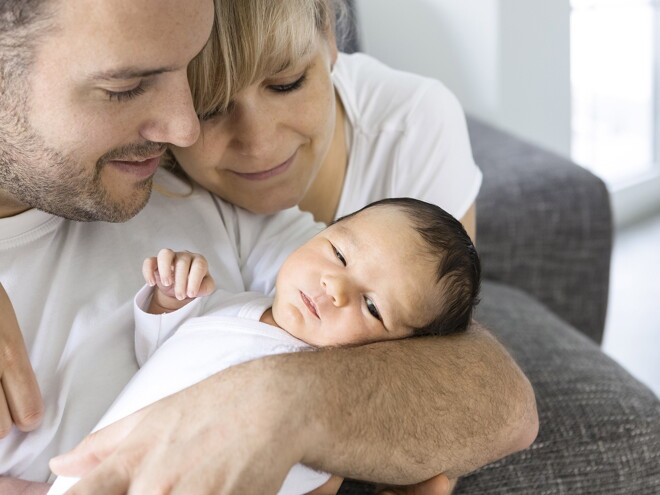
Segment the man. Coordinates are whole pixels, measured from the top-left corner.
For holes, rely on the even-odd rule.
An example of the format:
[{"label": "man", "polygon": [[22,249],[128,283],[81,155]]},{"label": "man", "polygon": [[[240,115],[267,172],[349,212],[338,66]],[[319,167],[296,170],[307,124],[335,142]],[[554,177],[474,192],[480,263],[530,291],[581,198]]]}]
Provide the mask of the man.
[{"label": "man", "polygon": [[[150,196],[152,179],[166,143],[188,147],[200,133],[186,80],[186,65],[203,46],[210,32],[213,8],[211,0],[4,0],[0,9],[0,280],[12,303],[0,306],[5,322],[13,305],[44,400],[43,422],[30,375],[28,365],[15,344],[22,343],[4,322],[3,342],[17,358],[0,363],[8,414],[18,426],[0,444],[0,460],[32,482],[47,482],[49,457],[74,446],[93,425],[135,370],[129,297],[136,290],[135,268],[155,246],[209,252],[208,245],[218,250],[210,265],[224,267],[215,277],[230,290],[243,290],[235,229],[224,226],[211,197],[198,191],[188,197],[170,176],[163,180],[181,197]],[[535,435],[537,419],[532,389],[512,360],[488,334],[477,326],[460,338],[395,342],[358,348],[275,356],[239,365],[159,403],[88,439],[77,460],[69,458],[54,466],[64,474],[81,474],[103,460],[71,493],[156,493],[274,493],[290,467],[299,462],[341,475],[398,484],[416,483],[443,471],[450,479],[530,444]],[[0,493],[45,493],[46,486],[1,477]],[[442,489],[443,477],[423,489]]]}]

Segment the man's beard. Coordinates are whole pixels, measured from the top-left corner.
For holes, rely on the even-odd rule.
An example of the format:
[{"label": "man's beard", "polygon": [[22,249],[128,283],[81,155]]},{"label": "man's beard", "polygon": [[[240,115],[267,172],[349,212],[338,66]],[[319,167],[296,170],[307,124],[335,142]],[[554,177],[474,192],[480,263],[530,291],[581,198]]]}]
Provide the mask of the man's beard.
[{"label": "man's beard", "polygon": [[127,199],[113,199],[102,183],[101,171],[108,161],[124,157],[151,156],[161,151],[164,146],[158,142],[132,145],[110,151],[98,159],[92,172],[74,158],[47,146],[43,139],[31,126],[27,120],[28,105],[18,97],[10,94],[0,95],[0,189],[25,206],[42,210],[68,219],[80,221],[96,221],[123,222],[135,216],[146,204],[151,193],[152,178],[125,187],[133,189],[131,195],[124,195]]}]

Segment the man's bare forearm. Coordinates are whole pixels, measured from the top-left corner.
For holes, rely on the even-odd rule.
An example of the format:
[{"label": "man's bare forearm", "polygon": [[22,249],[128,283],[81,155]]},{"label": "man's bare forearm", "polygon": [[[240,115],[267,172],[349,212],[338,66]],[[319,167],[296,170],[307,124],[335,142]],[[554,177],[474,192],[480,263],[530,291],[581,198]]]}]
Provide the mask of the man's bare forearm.
[{"label": "man's bare forearm", "polygon": [[538,423],[534,395],[530,384],[505,350],[479,325],[475,324],[463,335],[387,342],[352,348],[328,349],[310,353],[289,354],[265,358],[265,366],[283,379],[274,381],[283,387],[281,394],[292,401],[292,419],[300,426],[299,439],[304,445],[302,462],[316,468],[344,476],[387,483],[406,484],[417,482],[442,472],[451,478],[461,476],[483,465],[528,446],[535,439]]}]

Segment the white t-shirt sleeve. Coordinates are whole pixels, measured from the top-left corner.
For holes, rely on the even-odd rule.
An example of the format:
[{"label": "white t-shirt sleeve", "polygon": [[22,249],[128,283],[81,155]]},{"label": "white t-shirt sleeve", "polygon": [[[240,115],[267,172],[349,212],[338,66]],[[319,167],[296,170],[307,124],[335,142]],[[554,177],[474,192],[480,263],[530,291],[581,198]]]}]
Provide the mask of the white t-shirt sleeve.
[{"label": "white t-shirt sleeve", "polygon": [[134,299],[135,337],[135,353],[140,368],[162,344],[173,336],[184,323],[196,317],[211,315],[215,316],[238,317],[258,321],[263,313],[272,306],[272,298],[256,292],[246,292],[235,294],[219,289],[207,296],[195,299],[176,311],[156,315],[147,313],[148,306],[155,289],[145,285],[137,294]]},{"label": "white t-shirt sleeve", "polygon": [[[145,285],[136,295],[134,301],[135,336],[135,348],[136,358],[141,368],[159,346],[173,335],[183,322],[193,317],[201,315],[204,309],[205,298],[197,298],[176,311],[168,313],[155,315],[147,312],[155,288]],[[215,296],[220,298],[224,291],[216,291]]]},{"label": "white t-shirt sleeve", "polygon": [[[481,185],[482,175],[473,158],[464,113],[456,97],[446,88],[438,82],[429,86],[420,95],[416,104],[409,114],[405,134],[402,139],[396,158],[392,196],[408,196],[439,205],[460,220],[475,200]],[[411,170],[413,162],[419,164]]]}]

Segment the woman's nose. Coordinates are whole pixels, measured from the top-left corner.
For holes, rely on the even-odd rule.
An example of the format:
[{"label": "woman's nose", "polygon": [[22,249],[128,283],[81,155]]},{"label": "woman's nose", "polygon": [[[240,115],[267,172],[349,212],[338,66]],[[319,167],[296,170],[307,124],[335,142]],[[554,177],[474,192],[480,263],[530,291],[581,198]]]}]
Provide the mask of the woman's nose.
[{"label": "woman's nose", "polygon": [[342,307],[347,305],[350,299],[350,283],[345,277],[331,274],[325,274],[321,280],[321,284],[325,292],[332,302],[335,307]]},{"label": "woman's nose", "polygon": [[232,110],[228,125],[232,127],[233,143],[236,150],[242,154],[257,158],[267,158],[272,154],[277,142],[274,130],[276,126],[272,116],[267,111],[260,111],[252,105],[246,105],[236,104]]}]

